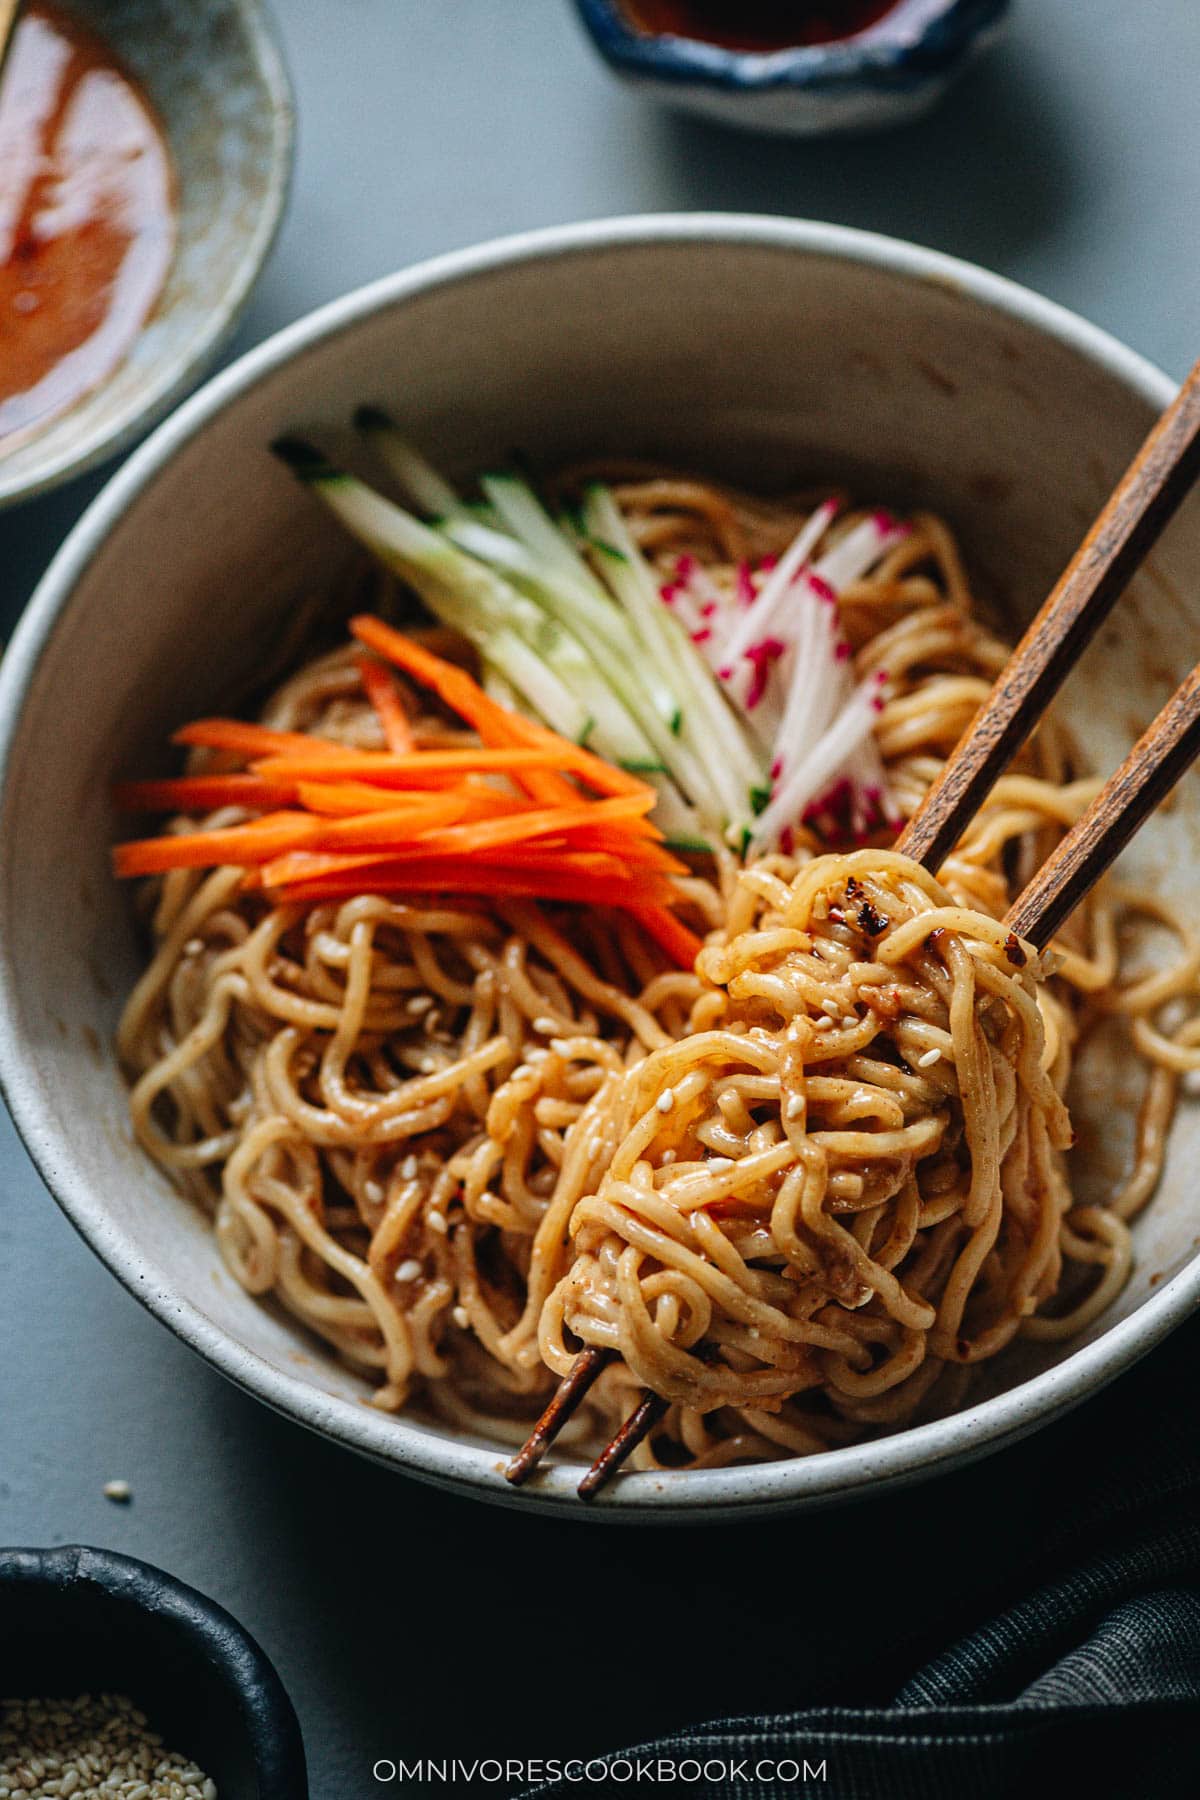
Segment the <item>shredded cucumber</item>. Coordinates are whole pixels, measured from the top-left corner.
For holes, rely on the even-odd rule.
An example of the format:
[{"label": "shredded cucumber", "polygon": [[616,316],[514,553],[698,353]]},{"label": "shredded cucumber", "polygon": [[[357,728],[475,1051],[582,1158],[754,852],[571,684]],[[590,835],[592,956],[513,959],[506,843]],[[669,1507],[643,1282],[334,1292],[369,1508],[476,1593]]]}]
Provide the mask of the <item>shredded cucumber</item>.
[{"label": "shredded cucumber", "polygon": [[514,473],[489,474],[482,478],[483,503],[463,499],[377,408],[359,408],[355,422],[405,495],[434,518],[428,524],[296,439],[277,443],[277,452],[360,541],[418,592],[434,614],[477,646],[490,688],[544,720],[556,732],[653,781],[659,796],[655,817],[672,843],[693,851],[743,842],[769,800],[770,781],[761,756],[682,623],[662,604],[657,581],[608,489],[593,485],[579,508],[554,519],[529,483]]}]

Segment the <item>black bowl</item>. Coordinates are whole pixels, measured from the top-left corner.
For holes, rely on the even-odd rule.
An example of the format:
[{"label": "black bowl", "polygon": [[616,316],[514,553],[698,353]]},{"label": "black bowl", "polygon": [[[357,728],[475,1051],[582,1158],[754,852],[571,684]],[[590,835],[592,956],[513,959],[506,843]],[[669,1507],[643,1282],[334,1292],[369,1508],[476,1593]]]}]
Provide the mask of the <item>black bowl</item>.
[{"label": "black bowl", "polygon": [[221,1607],[154,1566],[109,1551],[75,1546],[52,1549],[0,1549],[0,1697],[69,1697],[81,1692],[117,1692],[133,1698],[171,1749],[191,1757],[214,1780],[222,1800],[305,1800],[308,1790],[303,1746],[297,1716],[274,1668],[253,1638]]}]

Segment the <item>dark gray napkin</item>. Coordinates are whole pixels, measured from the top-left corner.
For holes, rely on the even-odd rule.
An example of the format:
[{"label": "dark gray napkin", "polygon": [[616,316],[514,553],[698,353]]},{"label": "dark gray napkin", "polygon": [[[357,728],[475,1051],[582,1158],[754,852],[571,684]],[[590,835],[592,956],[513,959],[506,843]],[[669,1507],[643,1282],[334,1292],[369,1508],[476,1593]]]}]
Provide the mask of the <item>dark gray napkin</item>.
[{"label": "dark gray napkin", "polygon": [[[748,1586],[744,1643],[696,1644],[695,1655],[754,1655],[756,1608],[793,1604],[796,1616],[796,1710],[728,1719],[680,1730],[614,1756],[611,1779],[559,1782],[534,1789],[538,1796],[685,1792],[721,1800],[767,1800],[818,1792],[835,1800],[989,1800],[1047,1792],[1162,1800],[1200,1790],[1200,1327],[1193,1322],[1125,1379],[1073,1416],[969,1472],[866,1504],[857,1536],[849,1513],[841,1523],[842,1569],[804,1558],[806,1541],[821,1549],[821,1518],[795,1517],[797,1578]],[[670,1758],[686,1767],[680,1781],[647,1778],[648,1764],[665,1775]],[[783,1765],[780,1777],[754,1774],[763,1762]],[[958,1626],[939,1639],[939,1620]],[[892,1679],[880,1696],[880,1670]]]}]

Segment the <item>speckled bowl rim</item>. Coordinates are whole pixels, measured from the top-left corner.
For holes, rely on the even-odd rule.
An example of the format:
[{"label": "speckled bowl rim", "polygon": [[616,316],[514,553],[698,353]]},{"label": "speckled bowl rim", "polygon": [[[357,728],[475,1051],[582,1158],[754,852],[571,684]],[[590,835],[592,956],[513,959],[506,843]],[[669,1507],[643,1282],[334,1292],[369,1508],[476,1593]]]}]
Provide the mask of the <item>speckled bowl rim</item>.
[{"label": "speckled bowl rim", "polygon": [[[430,1482],[524,1509],[578,1518],[696,1524],[842,1500],[928,1477],[1012,1442],[1093,1394],[1143,1356],[1200,1306],[1200,1257],[1194,1258],[1131,1314],[1048,1370],[954,1415],[870,1442],[793,1460],[715,1470],[626,1474],[590,1509],[577,1500],[578,1465],[550,1465],[520,1491],[503,1481],[504,1452],[434,1435],[419,1423],[318,1391],[302,1378],[280,1371],[228,1335],[148,1270],[137,1248],[73,1162],[67,1142],[27,1069],[0,894],[0,1084],[19,1132],[54,1197],[78,1231],[130,1292],[214,1367],[272,1408],[356,1452]],[[615,247],[689,243],[752,246],[871,265],[896,275],[945,287],[1060,343],[1160,411],[1177,391],[1168,375],[1103,331],[1051,301],[976,266],[899,240],[835,225],[734,214],[667,214],[598,221],[529,232],[430,260],[362,287],[285,328],[210,380],[140,446],[89,507],[49,565],[0,664],[0,806],[25,695],[54,631],[71,607],[77,584],[115,525],[176,454],[224,409],[280,366],[387,308],[518,265],[589,256]]]},{"label": "speckled bowl rim", "polygon": [[600,53],[616,70],[638,78],[746,94],[783,89],[819,93],[852,89],[893,89],[916,85],[954,68],[980,36],[999,25],[1012,0],[943,0],[942,8],[912,41],[902,41],[886,33],[767,52],[737,51],[698,40],[639,32],[622,12],[620,0],[575,0],[576,10]]},{"label": "speckled bowl rim", "polygon": [[169,411],[231,338],[243,316],[259,276],[277,238],[291,190],[295,151],[295,100],[283,53],[266,6],[259,0],[233,0],[243,22],[253,63],[260,77],[274,126],[265,189],[252,229],[246,235],[233,277],[204,325],[181,354],[166,363],[156,378],[150,379],[109,422],[99,424],[30,475],[6,480],[0,460],[0,509],[37,497],[84,473],[118,453]]}]

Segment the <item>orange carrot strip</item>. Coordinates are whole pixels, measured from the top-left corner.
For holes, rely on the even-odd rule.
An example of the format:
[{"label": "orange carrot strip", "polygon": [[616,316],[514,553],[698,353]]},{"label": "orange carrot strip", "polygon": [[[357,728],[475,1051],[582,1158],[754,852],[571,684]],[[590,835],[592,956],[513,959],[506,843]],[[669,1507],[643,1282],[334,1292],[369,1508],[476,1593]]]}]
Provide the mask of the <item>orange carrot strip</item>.
[{"label": "orange carrot strip", "polygon": [[520,741],[535,745],[547,744],[558,746],[561,753],[569,753],[572,760],[565,765],[600,792],[606,794],[628,794],[647,791],[657,799],[657,794],[650,784],[606,761],[580,746],[560,737],[541,724],[514,714],[522,734]]},{"label": "orange carrot strip", "polygon": [[602,853],[564,852],[550,860],[511,844],[464,859],[456,856],[416,857],[406,852],[402,857],[374,851],[333,853],[315,846],[285,851],[252,873],[252,885],[274,887],[295,882],[344,877],[348,881],[376,881],[386,876],[404,880],[409,885],[443,886],[449,891],[487,891],[489,882],[512,877],[539,885],[551,897],[563,882],[579,885],[595,879],[619,888],[624,901],[670,904],[678,896],[672,882],[654,872],[630,872],[618,861]]},{"label": "orange carrot strip", "polygon": [[486,743],[504,744],[512,742],[510,720],[514,715],[490,697],[463,669],[439,657],[372,615],[358,615],[350,620],[350,630],[359,641],[436,693],[449,708],[474,727]]},{"label": "orange carrot strip", "polygon": [[454,825],[470,806],[470,797],[456,794],[435,797],[433,802],[398,810],[322,820],[313,847],[322,851],[335,848],[366,848],[395,853],[402,850],[409,853],[420,844],[425,833],[435,833],[438,827]]},{"label": "orange carrot strip", "polygon": [[485,743],[534,745],[555,748],[572,759],[562,765],[577,770],[603,793],[624,793],[644,789],[647,785],[539,724],[494,702],[463,670],[440,659],[371,615],[358,615],[350,621],[350,629],[359,640],[439,694],[446,704],[475,726]]},{"label": "orange carrot strip", "polygon": [[702,940],[685,925],[667,908],[636,903],[627,906],[627,910],[653,940],[682,968],[691,969],[703,945]]},{"label": "orange carrot strip", "polygon": [[525,897],[627,907],[633,898],[629,883],[587,871],[544,871],[466,866],[456,863],[414,865],[395,861],[374,863],[341,873],[334,870],[323,876],[314,871],[306,878],[283,881],[267,878],[269,870],[261,870],[261,884],[282,901],[302,903],[372,892],[425,892],[439,894],[477,894],[490,898]]},{"label": "orange carrot strip", "polygon": [[[340,783],[331,781],[313,782],[302,779],[295,786],[300,803],[309,811],[323,816],[336,817],[353,816],[369,811],[394,811],[401,802],[396,789],[384,788],[354,781]],[[411,790],[412,799],[416,800],[448,790],[432,788]]]},{"label": "orange carrot strip", "polygon": [[545,834],[568,832],[573,825],[585,826],[593,814],[602,813],[611,808],[638,808],[646,804],[637,796],[620,796],[610,800],[573,808],[555,808],[517,811],[507,817],[453,826],[421,836],[410,846],[410,854],[417,856],[474,856],[485,850],[509,844],[522,845]]},{"label": "orange carrot strip", "polygon": [[122,845],[116,853],[118,874],[160,873],[167,868],[261,863],[289,849],[304,847],[316,850],[345,846],[408,852],[425,834],[460,820],[471,805],[471,796],[438,794],[383,812],[333,819],[286,811],[222,830],[172,834]]},{"label": "orange carrot strip", "polygon": [[359,657],[359,662],[364,690],[380,722],[389,751],[400,754],[411,753],[416,747],[411,728],[391,674],[383,665],[369,657]]},{"label": "orange carrot strip", "polygon": [[[534,768],[554,768],[558,753],[543,747],[516,746],[427,750],[401,756],[384,751],[347,750],[330,759],[323,744],[309,738],[307,752],[286,752],[280,755],[268,754],[253,761],[254,772],[267,778],[291,777],[308,780],[356,778],[394,787],[420,786],[473,772],[504,773]],[[569,788],[571,800],[577,803],[583,797],[578,789]]]},{"label": "orange carrot strip", "polygon": [[206,775],[115,783],[112,792],[114,804],[121,810],[178,812],[185,811],[209,811],[229,805],[266,808],[284,806],[296,798],[296,785],[280,780],[269,780],[253,774],[239,772],[222,775]]},{"label": "orange carrot strip", "polygon": [[163,872],[177,868],[259,863],[290,849],[296,849],[315,842],[322,828],[319,821],[295,812],[277,812],[246,824],[213,831],[163,835],[155,838],[134,841],[117,846],[113,853],[115,873],[122,878]]},{"label": "orange carrot strip", "polygon": [[330,758],[353,754],[348,747],[312,734],[279,731],[246,721],[223,718],[205,718],[191,722],[175,732],[170,740],[175,744],[231,751],[249,757],[263,757],[294,752],[312,753],[317,749]]},{"label": "orange carrot strip", "polygon": [[311,812],[330,817],[350,817],[369,812],[393,812],[407,801],[414,806],[428,804],[438,798],[452,793],[460,798],[464,806],[463,817],[488,817],[511,812],[521,801],[513,792],[495,787],[470,776],[449,786],[397,789],[350,781],[344,783],[299,781],[295,786],[301,804]]},{"label": "orange carrot strip", "polygon": [[622,865],[653,870],[665,875],[688,876],[693,871],[654,841],[629,835],[622,838],[606,828],[577,828],[560,839],[537,840],[546,847],[568,851],[591,851],[609,853]]}]

